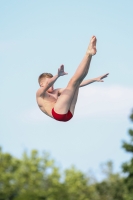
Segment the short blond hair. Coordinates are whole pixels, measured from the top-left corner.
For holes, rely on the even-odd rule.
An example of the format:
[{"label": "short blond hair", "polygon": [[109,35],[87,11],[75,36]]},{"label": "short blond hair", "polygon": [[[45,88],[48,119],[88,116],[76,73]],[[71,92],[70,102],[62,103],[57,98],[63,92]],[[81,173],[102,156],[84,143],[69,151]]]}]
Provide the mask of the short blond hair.
[{"label": "short blond hair", "polygon": [[41,80],[45,78],[52,78],[54,76],[50,73],[42,73],[38,78],[38,82],[40,85]]}]

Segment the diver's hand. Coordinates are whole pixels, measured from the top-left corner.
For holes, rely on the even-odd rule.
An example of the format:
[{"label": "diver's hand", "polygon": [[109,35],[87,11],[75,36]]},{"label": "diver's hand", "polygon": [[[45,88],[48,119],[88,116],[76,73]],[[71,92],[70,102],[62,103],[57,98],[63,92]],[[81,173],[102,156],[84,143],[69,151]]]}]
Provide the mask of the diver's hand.
[{"label": "diver's hand", "polygon": [[98,82],[104,82],[102,79],[106,78],[109,74],[110,73],[107,73],[103,75],[96,78],[94,79]]},{"label": "diver's hand", "polygon": [[58,70],[58,75],[59,77],[62,76],[69,74],[65,72],[64,71],[64,65],[61,65],[59,69]]}]

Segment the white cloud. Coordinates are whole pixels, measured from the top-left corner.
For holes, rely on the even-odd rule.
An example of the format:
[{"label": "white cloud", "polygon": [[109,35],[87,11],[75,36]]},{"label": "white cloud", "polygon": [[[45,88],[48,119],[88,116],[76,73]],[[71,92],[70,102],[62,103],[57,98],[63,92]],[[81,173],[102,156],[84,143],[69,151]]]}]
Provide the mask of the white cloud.
[{"label": "white cloud", "polygon": [[[130,114],[130,111],[133,107],[133,90],[132,88],[124,87],[116,85],[110,86],[97,86],[91,85],[91,86],[80,88],[78,100],[76,107],[76,110],[74,118],[84,117],[88,116],[89,117],[117,117],[126,116]],[[50,119],[49,117],[42,113],[38,107],[37,106],[34,108],[24,112],[23,114],[25,115],[25,119],[29,121],[35,121],[33,122],[43,121],[43,122]]]},{"label": "white cloud", "polygon": [[79,116],[87,115],[87,116],[91,115],[90,116],[96,115],[97,116],[118,116],[125,115],[129,114],[130,111],[133,106],[133,89],[116,85],[112,85],[114,86],[92,86],[85,88],[85,87],[80,89],[78,103],[76,111],[78,111],[75,113]]}]

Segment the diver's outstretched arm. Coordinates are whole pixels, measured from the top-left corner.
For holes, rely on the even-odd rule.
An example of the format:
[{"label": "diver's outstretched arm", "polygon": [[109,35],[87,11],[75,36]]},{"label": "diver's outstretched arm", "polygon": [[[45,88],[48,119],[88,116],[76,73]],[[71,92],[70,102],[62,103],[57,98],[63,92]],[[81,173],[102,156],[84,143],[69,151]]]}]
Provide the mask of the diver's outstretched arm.
[{"label": "diver's outstretched arm", "polygon": [[85,86],[94,82],[105,82],[101,79],[103,79],[107,77],[109,73],[107,73],[103,75],[96,78],[91,79],[82,81],[82,83],[80,84],[80,88],[81,87]]}]

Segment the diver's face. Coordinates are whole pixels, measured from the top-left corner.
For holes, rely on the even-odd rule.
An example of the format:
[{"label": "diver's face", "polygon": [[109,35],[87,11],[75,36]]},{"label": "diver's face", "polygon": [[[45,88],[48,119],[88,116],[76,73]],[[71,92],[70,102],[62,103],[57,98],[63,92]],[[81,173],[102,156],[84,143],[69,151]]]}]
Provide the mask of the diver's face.
[{"label": "diver's face", "polygon": [[[41,87],[42,87],[46,85],[46,82],[51,78],[44,78],[41,83],[40,86]],[[53,84],[47,91],[47,92],[51,92],[49,93],[53,92],[54,88]]]}]

